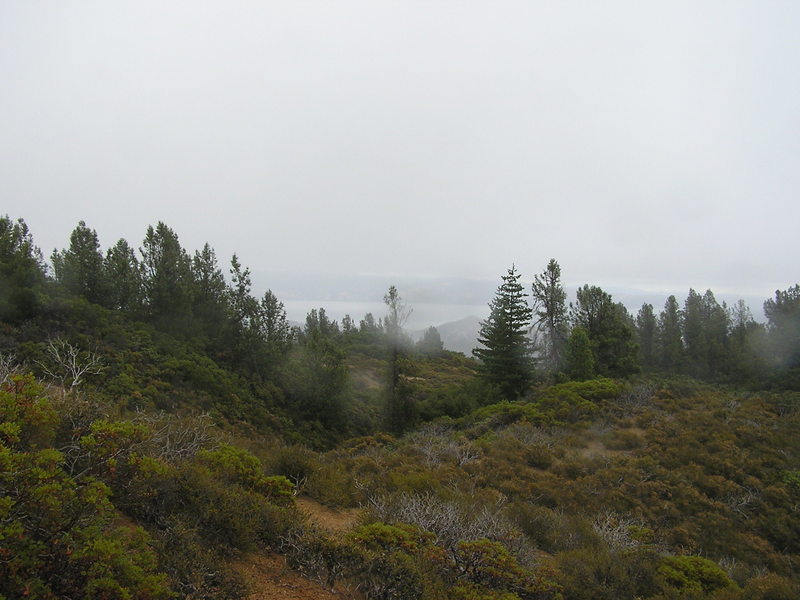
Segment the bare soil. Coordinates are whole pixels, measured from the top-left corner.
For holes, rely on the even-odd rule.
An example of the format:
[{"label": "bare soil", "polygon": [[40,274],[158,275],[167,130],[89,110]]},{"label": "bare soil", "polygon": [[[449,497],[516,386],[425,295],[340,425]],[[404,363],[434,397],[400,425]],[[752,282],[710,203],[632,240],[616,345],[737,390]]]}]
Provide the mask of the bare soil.
[{"label": "bare soil", "polygon": [[258,554],[249,555],[236,563],[235,568],[246,580],[251,591],[245,598],[251,600],[342,600],[343,596],[337,593],[332,593],[319,584],[303,577],[286,566],[285,560],[282,556],[270,553],[262,555]]},{"label": "bare soil", "polygon": [[[250,593],[244,597],[248,600],[341,600],[355,597],[342,590],[331,591],[317,582],[307,579],[287,566],[284,557],[274,553],[248,555],[235,563],[234,567],[243,577],[247,583]],[[327,507],[309,498],[301,497],[295,499],[299,509],[308,516],[310,522],[334,533],[344,533],[356,525],[359,514],[359,509],[350,509],[338,510]]]},{"label": "bare soil", "polygon": [[310,498],[304,497],[297,497],[296,504],[300,510],[308,516],[310,522],[322,528],[335,533],[341,533],[352,529],[356,524],[360,513],[360,509],[334,509],[323,505]]}]

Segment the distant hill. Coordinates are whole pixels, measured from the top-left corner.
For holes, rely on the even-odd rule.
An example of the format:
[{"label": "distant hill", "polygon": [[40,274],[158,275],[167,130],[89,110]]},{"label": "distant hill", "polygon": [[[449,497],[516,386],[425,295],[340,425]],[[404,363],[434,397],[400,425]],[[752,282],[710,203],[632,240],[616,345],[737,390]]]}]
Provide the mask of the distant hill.
[{"label": "distant hill", "polygon": [[[456,352],[461,352],[467,356],[471,356],[472,349],[477,346],[477,339],[480,327],[481,318],[471,315],[461,319],[436,326],[442,340],[445,349]],[[409,331],[409,335],[416,341],[420,339],[424,333],[425,329]]]}]

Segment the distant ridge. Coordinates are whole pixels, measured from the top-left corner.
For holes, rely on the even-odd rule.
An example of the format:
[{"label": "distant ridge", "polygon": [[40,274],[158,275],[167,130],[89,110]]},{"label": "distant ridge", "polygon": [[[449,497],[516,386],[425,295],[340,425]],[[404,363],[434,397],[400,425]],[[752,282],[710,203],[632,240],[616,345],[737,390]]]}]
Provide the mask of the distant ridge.
[{"label": "distant ridge", "polygon": [[[477,346],[477,339],[480,327],[481,318],[471,315],[458,320],[444,323],[440,325],[436,326],[441,338],[445,349],[456,352],[460,352],[468,356],[471,356],[472,349]],[[415,341],[420,339],[424,333],[425,329],[409,331],[409,334]]]}]

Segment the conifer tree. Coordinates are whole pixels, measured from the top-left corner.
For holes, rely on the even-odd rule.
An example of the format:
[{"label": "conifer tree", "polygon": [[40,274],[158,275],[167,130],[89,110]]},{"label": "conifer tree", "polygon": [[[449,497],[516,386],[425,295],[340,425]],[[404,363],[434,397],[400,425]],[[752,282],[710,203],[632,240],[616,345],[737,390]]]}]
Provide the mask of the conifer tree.
[{"label": "conifer tree", "polygon": [[35,290],[45,281],[45,269],[41,251],[34,244],[32,236],[23,219],[13,220],[7,216],[0,216],[0,319],[12,321],[33,317],[41,307]]},{"label": "conifer tree", "polygon": [[495,297],[489,305],[491,315],[481,323],[478,341],[483,346],[473,350],[473,355],[481,361],[481,373],[485,380],[498,387],[507,398],[514,399],[525,393],[533,377],[533,365],[530,341],[527,334],[530,326],[532,311],[526,302],[527,295],[523,291],[523,286],[519,281],[521,277],[513,265],[502,278]]},{"label": "conifer tree", "polygon": [[576,326],[573,329],[567,343],[566,350],[566,361],[567,373],[572,379],[580,381],[591,379],[594,375],[594,359],[590,341],[586,331],[582,326]]},{"label": "conifer tree", "polygon": [[442,354],[444,350],[443,342],[437,328],[431,325],[425,332],[422,337],[417,343],[417,350],[421,353],[430,356],[437,356]]},{"label": "conifer tree", "polygon": [[561,367],[564,360],[564,350],[569,331],[566,303],[566,293],[560,281],[561,271],[559,264],[552,258],[543,273],[535,276],[532,288],[532,297],[534,308],[534,325],[544,336],[543,351],[544,367],[550,371],[556,371]]},{"label": "conifer tree", "polygon": [[132,313],[137,311],[141,308],[142,294],[142,282],[140,266],[134,251],[125,239],[121,239],[107,251],[104,261],[104,270],[109,290],[108,299],[106,304],[109,308],[127,311]]},{"label": "conifer tree", "polygon": [[97,233],[86,226],[85,222],[81,220],[70,236],[70,248],[60,251],[54,251],[51,257],[56,278],[61,283],[72,293],[83,297],[92,303],[105,304],[108,298],[104,269],[104,259],[101,251]]},{"label": "conifer tree", "polygon": [[795,367],[800,366],[800,285],[796,284],[784,291],[776,290],[774,299],[768,299],[764,304],[764,312],[768,320],[768,328],[770,345],[774,364],[779,367]]},{"label": "conifer tree", "polygon": [[159,328],[176,333],[183,333],[191,319],[193,280],[191,269],[191,260],[180,244],[176,233],[161,221],[154,227],[148,227],[140,252],[142,256],[140,266],[142,273],[144,297],[149,316]]},{"label": "conifer tree", "polygon": [[684,349],[682,337],[682,326],[683,316],[678,303],[674,295],[670,295],[665,303],[664,309],[659,316],[657,335],[657,350],[660,366],[668,372],[677,372],[682,366],[684,362]]},{"label": "conifer tree", "polygon": [[639,371],[638,348],[634,338],[634,323],[624,306],[620,303],[614,303],[610,295],[597,286],[585,285],[577,290],[577,300],[575,305],[571,305],[574,324],[585,329],[590,341],[594,357],[595,371],[602,376],[623,377]]},{"label": "conifer tree", "polygon": [[683,338],[685,343],[687,360],[687,369],[690,374],[697,377],[716,377],[723,373],[727,350],[728,316],[727,308],[723,305],[718,304],[711,290],[707,290],[703,296],[691,288],[684,305],[683,317]]},{"label": "conifer tree", "polygon": [[644,303],[638,313],[636,319],[636,325],[641,362],[644,367],[649,369],[655,366],[656,360],[655,350],[656,346],[655,340],[657,323],[652,304]]},{"label": "conifer tree", "polygon": [[383,321],[384,328],[386,332],[389,352],[387,402],[388,423],[391,430],[398,433],[403,431],[409,419],[408,395],[401,381],[401,361],[404,357],[405,341],[402,329],[411,312],[400,296],[395,286],[393,284],[384,298],[384,302],[387,306],[388,312]]}]

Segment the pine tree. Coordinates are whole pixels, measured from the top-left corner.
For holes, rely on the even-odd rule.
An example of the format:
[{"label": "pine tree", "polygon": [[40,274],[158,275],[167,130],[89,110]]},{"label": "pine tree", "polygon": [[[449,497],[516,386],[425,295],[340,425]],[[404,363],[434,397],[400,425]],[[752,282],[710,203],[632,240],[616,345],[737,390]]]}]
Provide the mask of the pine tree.
[{"label": "pine tree", "polygon": [[497,386],[507,398],[514,399],[525,393],[533,377],[533,366],[530,341],[527,335],[531,321],[532,311],[526,301],[527,295],[519,281],[521,277],[512,265],[489,306],[491,310],[488,318],[482,322],[478,340],[482,347],[473,350],[473,355],[481,360],[481,375],[490,383]]},{"label": "pine tree", "polygon": [[581,381],[589,379],[594,376],[594,358],[589,338],[585,329],[581,326],[576,326],[573,329],[567,343],[566,350],[566,360],[567,372],[571,379]]},{"label": "pine tree", "polygon": [[769,299],[763,304],[764,312],[768,320],[769,343],[772,353],[772,360],[777,367],[795,367],[800,366],[800,285],[796,284],[784,291],[776,290],[774,299]]},{"label": "pine tree", "polygon": [[561,271],[559,264],[552,258],[543,273],[534,277],[532,292],[535,326],[544,335],[543,354],[545,368],[550,371],[556,371],[561,367],[564,360],[564,350],[568,334],[568,322],[566,304],[566,293],[560,281]]},{"label": "pine tree", "polygon": [[401,380],[401,363],[405,354],[406,340],[401,329],[412,312],[400,296],[395,286],[393,284],[384,298],[384,302],[387,306],[388,312],[382,323],[387,335],[387,341],[389,345],[388,365],[387,412],[389,428],[396,433],[402,432],[409,420],[408,392]]},{"label": "pine tree", "polygon": [[442,354],[444,350],[443,342],[437,328],[431,325],[425,332],[422,338],[416,343],[417,351],[424,355],[433,356],[438,356]]},{"label": "pine tree", "polygon": [[191,270],[191,260],[180,244],[176,233],[161,221],[154,227],[148,227],[140,252],[142,256],[140,266],[142,273],[144,300],[150,317],[157,327],[175,333],[185,333],[191,321],[193,278]]},{"label": "pine tree", "polygon": [[218,263],[215,252],[209,244],[205,243],[201,251],[196,251],[191,262],[192,284],[192,311],[194,318],[194,328],[198,334],[202,334],[207,338],[208,348],[218,352],[223,351],[223,347],[220,343],[230,322],[230,307],[228,303],[227,286],[223,273]]},{"label": "pine tree", "polygon": [[652,304],[644,303],[638,313],[636,319],[636,325],[641,362],[644,367],[650,369],[654,367],[656,363],[656,357],[655,353],[656,345],[656,334],[657,322]]},{"label": "pine tree", "polygon": [[83,297],[90,302],[106,305],[108,298],[104,267],[104,260],[96,231],[88,228],[83,220],[78,225],[71,234],[69,250],[54,251],[51,257],[56,278],[61,283],[72,293]]},{"label": "pine tree", "polygon": [[590,341],[593,353],[596,373],[604,376],[623,377],[638,372],[638,347],[634,338],[634,322],[622,303],[614,303],[610,295],[597,286],[585,285],[577,290],[577,302],[572,308],[574,325],[581,326],[585,329]]},{"label": "pine tree", "polygon": [[665,302],[664,310],[660,313],[657,334],[657,352],[660,365],[667,372],[676,373],[681,369],[684,363],[685,354],[682,336],[682,329],[683,315],[675,296],[671,294]]},{"label": "pine tree", "polygon": [[41,252],[34,244],[32,236],[23,219],[13,220],[7,216],[0,216],[0,320],[14,321],[33,317],[40,309],[40,301],[36,289],[42,285],[45,279],[45,267]]},{"label": "pine tree", "polygon": [[104,270],[109,289],[108,299],[106,303],[108,307],[133,313],[140,310],[142,302],[142,285],[141,270],[134,251],[124,239],[120,239],[116,244],[107,251],[104,261]]},{"label": "pine tree", "polygon": [[728,315],[727,308],[723,305],[718,304],[711,290],[707,290],[703,296],[691,288],[684,305],[683,336],[685,342],[687,361],[687,367],[689,374],[698,377],[717,377],[724,371],[727,349]]}]

